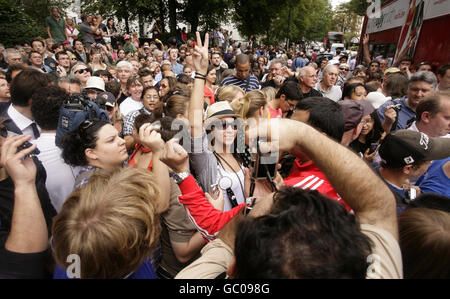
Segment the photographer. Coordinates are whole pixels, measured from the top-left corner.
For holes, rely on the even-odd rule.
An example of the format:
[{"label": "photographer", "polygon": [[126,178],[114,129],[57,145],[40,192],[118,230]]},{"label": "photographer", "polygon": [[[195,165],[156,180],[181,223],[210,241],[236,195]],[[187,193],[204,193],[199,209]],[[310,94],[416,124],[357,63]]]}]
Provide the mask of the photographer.
[{"label": "photographer", "polygon": [[401,129],[406,129],[408,123],[411,118],[415,117],[415,111],[417,106],[422,99],[433,92],[436,87],[437,83],[436,77],[433,73],[424,71],[426,72],[418,72],[412,75],[409,81],[408,86],[407,95],[399,99],[388,101],[378,108],[378,113],[383,129],[388,133],[391,131],[395,131]]},{"label": "photographer", "polygon": [[423,133],[417,132],[410,130],[399,130],[395,132],[388,134],[381,144],[378,151],[381,158],[383,159],[380,167],[376,167],[375,170],[394,194],[396,198],[398,213],[401,213],[410,202],[415,199],[411,194],[411,190],[416,196],[420,195],[420,187],[410,185],[410,179],[416,179],[426,172],[432,161],[447,158],[450,154],[450,139],[446,138],[436,138],[430,137]]}]

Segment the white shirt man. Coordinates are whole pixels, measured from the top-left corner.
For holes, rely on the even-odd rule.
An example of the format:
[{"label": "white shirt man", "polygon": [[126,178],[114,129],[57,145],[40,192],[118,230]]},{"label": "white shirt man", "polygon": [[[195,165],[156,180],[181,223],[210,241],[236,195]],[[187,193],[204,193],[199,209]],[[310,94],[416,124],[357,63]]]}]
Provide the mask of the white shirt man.
[{"label": "white shirt man", "polygon": [[61,209],[62,205],[66,199],[68,195],[70,195],[73,190],[75,179],[78,173],[78,168],[73,168],[65,163],[61,155],[62,153],[61,149],[55,145],[56,132],[43,132],[39,138],[34,141],[40,151],[38,157],[46,170],[47,174],[46,187],[48,191],[52,204],[58,213]]},{"label": "white shirt man", "polygon": [[10,105],[7,111],[8,116],[12,119],[16,126],[20,129],[23,134],[24,135],[28,135],[32,136],[32,140],[34,140],[39,137],[34,133],[33,126],[36,126],[40,133],[40,127],[36,125],[34,121],[27,117],[23,114],[18,111],[14,106],[15,105]]},{"label": "white shirt man", "polygon": [[334,65],[329,65],[324,68],[323,73],[322,80],[316,84],[316,89],[322,93],[324,97],[330,98],[332,100],[336,102],[342,98],[342,92],[340,87],[335,85],[337,81],[339,74],[339,69]]}]

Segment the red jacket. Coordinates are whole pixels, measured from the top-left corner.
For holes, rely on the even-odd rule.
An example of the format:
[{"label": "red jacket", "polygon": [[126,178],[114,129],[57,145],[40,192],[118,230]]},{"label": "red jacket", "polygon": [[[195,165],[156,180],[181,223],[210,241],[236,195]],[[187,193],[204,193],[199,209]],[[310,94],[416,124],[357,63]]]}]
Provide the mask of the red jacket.
[{"label": "red jacket", "polygon": [[329,182],[325,175],[322,172],[313,162],[302,164],[296,159],[290,173],[288,177],[284,179],[285,185],[290,186],[306,189],[315,190],[324,195],[338,201],[343,204],[348,211],[352,210],[342,199]]},{"label": "red jacket", "polygon": [[207,241],[211,241],[215,239],[219,231],[244,207],[245,203],[243,203],[226,212],[223,212],[214,208],[212,204],[206,199],[205,194],[201,188],[200,188],[192,175],[191,175],[183,181],[179,186],[182,194],[179,198],[179,202],[184,205],[187,214],[189,218],[196,227],[197,229]]}]

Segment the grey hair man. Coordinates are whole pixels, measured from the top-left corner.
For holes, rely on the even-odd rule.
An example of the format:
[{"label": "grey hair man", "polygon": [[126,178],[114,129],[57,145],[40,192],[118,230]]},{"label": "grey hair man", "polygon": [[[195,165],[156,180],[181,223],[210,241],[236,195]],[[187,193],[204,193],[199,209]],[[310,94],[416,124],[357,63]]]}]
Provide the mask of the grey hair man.
[{"label": "grey hair man", "polygon": [[417,107],[421,100],[432,93],[435,89],[437,85],[437,77],[431,72],[423,71],[414,73],[409,80],[408,86],[407,95],[401,98],[389,101],[379,107],[378,114],[382,123],[383,129],[387,132],[393,131],[401,129],[406,129],[410,120],[415,117],[415,112]]},{"label": "grey hair man", "polygon": [[314,96],[322,97],[322,93],[316,90],[315,87],[318,81],[318,76],[315,69],[311,66],[306,66],[302,68],[301,68],[299,72],[298,78],[302,92],[303,92],[304,98],[311,97],[316,97]]},{"label": "grey hair man", "polygon": [[324,69],[322,75],[322,80],[316,84],[316,89],[323,94],[323,96],[331,99],[336,102],[342,98],[342,93],[341,89],[336,84],[337,80],[339,76],[339,68],[335,65],[327,65]]}]

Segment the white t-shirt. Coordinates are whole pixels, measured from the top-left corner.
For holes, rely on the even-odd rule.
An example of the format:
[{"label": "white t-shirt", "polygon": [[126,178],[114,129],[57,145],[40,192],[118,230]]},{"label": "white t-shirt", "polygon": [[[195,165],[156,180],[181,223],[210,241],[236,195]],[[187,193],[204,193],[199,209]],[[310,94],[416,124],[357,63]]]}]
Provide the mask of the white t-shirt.
[{"label": "white t-shirt", "polygon": [[131,97],[127,97],[120,105],[119,107],[121,115],[125,116],[129,113],[133,111],[141,109],[143,106],[142,102],[133,100]]},{"label": "white t-shirt", "polygon": [[245,202],[245,196],[243,192],[244,177],[244,173],[243,169],[236,173],[225,170],[222,166],[218,165],[218,186],[222,189],[223,193],[224,201],[224,207],[223,211],[225,212],[232,209],[233,207],[227,193],[227,188],[231,188],[236,198],[238,205]]},{"label": "white t-shirt", "polygon": [[55,145],[55,141],[56,133],[42,133],[39,138],[33,141],[37,146],[40,151],[38,158],[42,163],[47,173],[46,186],[48,192],[52,203],[56,211],[59,212],[66,198],[70,195],[74,188],[75,178],[78,173],[78,168],[73,168],[64,162],[61,149]]},{"label": "white t-shirt", "polygon": [[340,87],[335,85],[331,87],[331,89],[327,92],[323,91],[320,86],[320,82],[319,81],[316,85],[316,89],[322,93],[324,97],[330,98],[332,100],[336,102],[340,100],[342,97],[342,92]]},{"label": "white t-shirt", "polygon": [[76,28],[73,29],[73,32],[66,27],[65,30],[67,33],[67,34],[69,37],[70,44],[73,46],[73,41],[75,40],[71,37],[69,36],[74,35],[76,35],[76,37],[79,33],[78,29]]}]

